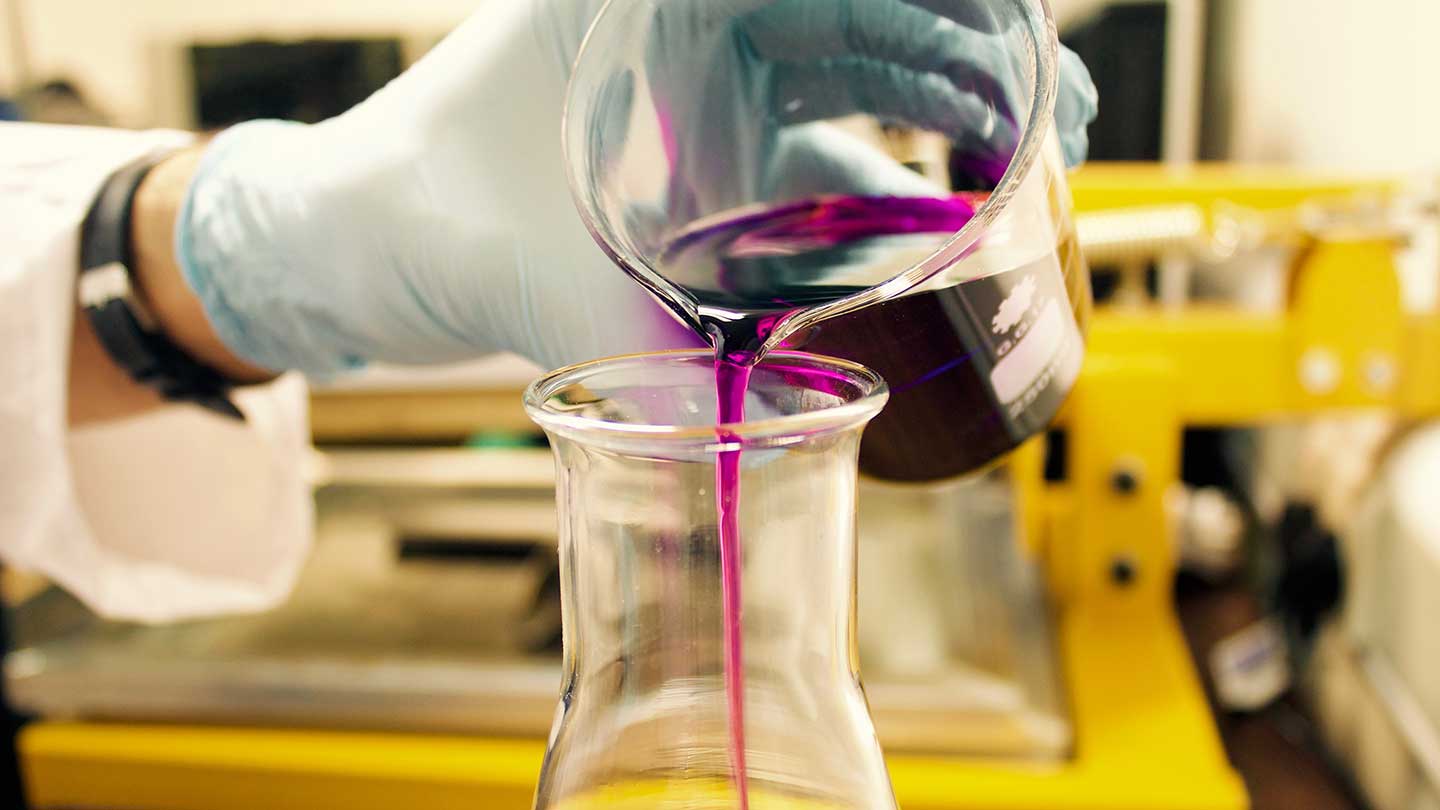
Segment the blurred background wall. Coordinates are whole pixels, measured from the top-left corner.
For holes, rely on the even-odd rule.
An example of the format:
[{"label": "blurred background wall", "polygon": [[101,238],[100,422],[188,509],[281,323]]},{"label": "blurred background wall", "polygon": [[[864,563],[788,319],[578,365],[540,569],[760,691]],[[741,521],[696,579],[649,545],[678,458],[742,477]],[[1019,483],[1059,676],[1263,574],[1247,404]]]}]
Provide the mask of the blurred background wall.
[{"label": "blurred background wall", "polygon": [[[241,2],[195,2],[191,0],[0,0],[0,5],[8,5],[0,47],[7,53],[0,61],[0,94],[16,94],[22,81],[41,82],[63,77],[75,83],[120,126],[194,126],[187,46],[257,40],[293,41],[314,38],[398,38],[412,59],[473,11],[503,0],[252,0]],[[28,64],[25,77],[16,61],[13,32],[18,18],[23,21]]]},{"label": "blurred background wall", "polygon": [[1228,120],[1214,146],[1231,158],[1254,161],[1287,161],[1307,166],[1386,171],[1440,168],[1440,50],[1434,39],[1440,32],[1440,3],[1433,0],[1225,0],[1216,2],[1214,52],[1225,67],[1223,91],[1228,95]]},{"label": "blurred background wall", "polygon": [[[1425,78],[1440,76],[1440,50],[1429,41],[1440,28],[1440,3],[1423,0],[1052,0],[1063,34],[1069,37],[1111,14],[1112,35],[1085,55],[1090,62],[1117,60],[1139,84],[1154,78],[1166,89],[1160,99],[1168,110],[1170,156],[1277,162],[1359,171],[1440,168],[1440,90]],[[467,14],[497,0],[250,0],[244,3],[206,3],[189,0],[0,0],[0,96],[15,96],[26,86],[67,78],[113,123],[125,126],[196,126],[197,119],[190,45],[317,38],[397,39],[402,63],[415,57]],[[1169,18],[1163,56],[1170,78],[1136,75],[1133,65],[1144,63],[1145,35],[1135,33],[1147,8]],[[1137,111],[1144,107],[1126,91],[1104,86],[1102,126],[1108,118],[1116,133],[1146,125]],[[1198,78],[1176,77],[1193,58]],[[1143,154],[1100,155],[1104,157],[1148,157]]]}]

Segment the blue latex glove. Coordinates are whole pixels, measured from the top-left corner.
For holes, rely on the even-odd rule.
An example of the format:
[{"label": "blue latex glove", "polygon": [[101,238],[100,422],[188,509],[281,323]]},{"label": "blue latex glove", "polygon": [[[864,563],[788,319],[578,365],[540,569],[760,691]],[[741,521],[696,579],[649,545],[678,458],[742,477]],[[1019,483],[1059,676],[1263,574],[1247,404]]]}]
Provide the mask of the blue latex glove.
[{"label": "blue latex glove", "polygon": [[[892,244],[863,239],[827,250],[823,266],[810,257],[754,256],[727,269],[722,282],[683,266],[665,267],[663,260],[676,235],[698,222],[726,221],[738,210],[829,195],[936,197],[944,193],[869,145],[824,122],[856,114],[947,135],[981,190],[993,187],[1009,166],[1022,129],[1030,120],[1025,29],[1019,20],[993,17],[991,11],[1019,7],[979,0],[672,0],[612,3],[593,26],[579,61],[567,137],[572,157],[578,159],[577,187],[594,227],[643,282],[669,288],[678,310],[691,319],[718,300],[821,300],[818,294],[836,298],[904,270]],[[1060,150],[1046,143],[1052,168],[1068,150],[1077,163],[1085,150],[1085,128],[1096,112],[1095,92],[1083,64],[1070,52],[1059,58],[1066,101],[1054,123]],[[1003,251],[997,248],[958,272],[995,271]],[[656,119],[664,154],[644,123]],[[1049,128],[1051,107],[1042,107],[1041,126]],[[1039,240],[1044,227],[1023,229]]]},{"label": "blue latex glove", "polygon": [[[1021,61],[1027,42],[1014,19],[994,19],[988,0],[665,0],[612,3],[594,26],[576,68],[588,80],[578,92],[583,103],[572,121],[571,148],[584,158],[585,172],[578,179],[586,198],[614,213],[616,202],[629,207],[623,227],[613,220],[600,226],[627,231],[612,235],[620,252],[653,257],[673,232],[699,219],[755,203],[781,203],[819,194],[905,193],[913,183],[877,186],[858,165],[825,161],[838,170],[800,190],[791,179],[788,161],[819,128],[809,124],[858,114],[946,135],[981,180],[994,185],[1008,166],[1030,113]],[[1086,127],[1097,111],[1095,91],[1085,67],[1073,53],[1063,50],[1055,126],[1067,164],[1079,164],[1087,146]],[[656,120],[663,149],[641,148],[653,158],[632,161],[626,140],[646,142],[655,136],[632,122]],[[662,199],[646,198],[647,177],[658,175],[666,182]],[[574,6],[566,0],[551,0],[552,8]]]},{"label": "blue latex glove", "polygon": [[[348,113],[314,126],[261,120],[226,130],[207,148],[176,227],[177,255],[219,336],[239,355],[261,366],[326,376],[376,361],[408,363],[443,362],[509,349],[548,365],[619,353],[694,344],[695,340],[596,248],[575,212],[564,174],[558,133],[566,70],[601,0],[488,0],[469,20],[405,74]],[[917,179],[862,143],[814,125],[787,127],[784,155],[806,171],[784,172],[787,183],[828,185],[827,171],[855,173],[876,193],[900,193]],[[1088,76],[1078,83],[1081,119],[1094,113]],[[723,0],[781,8],[827,0]],[[676,29],[671,49],[683,56],[688,32]],[[853,11],[895,0],[853,0]]]}]

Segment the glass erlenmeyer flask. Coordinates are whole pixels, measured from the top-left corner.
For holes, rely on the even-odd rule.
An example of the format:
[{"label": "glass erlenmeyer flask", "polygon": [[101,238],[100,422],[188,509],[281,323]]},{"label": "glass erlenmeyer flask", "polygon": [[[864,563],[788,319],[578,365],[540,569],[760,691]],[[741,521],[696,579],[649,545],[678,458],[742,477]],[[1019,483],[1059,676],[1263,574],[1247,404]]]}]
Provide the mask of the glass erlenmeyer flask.
[{"label": "glass erlenmeyer flask", "polygon": [[[702,351],[613,358],[560,370],[532,385],[525,406],[551,439],[557,463],[565,680],[534,804],[538,810],[699,810],[742,807],[733,744],[742,738],[749,808],[895,810],[894,799],[858,675],[854,625],[856,460],[861,430],[886,401],[885,384],[870,371],[848,362],[786,352],[773,353],[752,372],[744,424],[717,427],[713,357]],[[743,735],[732,734],[736,703],[727,689],[716,490],[718,457],[738,451],[743,599]]]},{"label": "glass erlenmeyer flask", "polygon": [[[936,480],[973,470],[1047,426],[1078,375],[1091,289],[1075,240],[1055,118],[1060,59],[1053,21],[1046,0],[610,0],[591,28],[575,64],[566,104],[565,145],[570,181],[581,216],[610,256],[727,356],[750,357],[781,345],[852,359],[880,373],[891,385],[891,404],[866,433],[860,464],[867,473],[895,480]],[[927,176],[904,167],[881,147],[895,127],[945,142],[948,159]]]}]

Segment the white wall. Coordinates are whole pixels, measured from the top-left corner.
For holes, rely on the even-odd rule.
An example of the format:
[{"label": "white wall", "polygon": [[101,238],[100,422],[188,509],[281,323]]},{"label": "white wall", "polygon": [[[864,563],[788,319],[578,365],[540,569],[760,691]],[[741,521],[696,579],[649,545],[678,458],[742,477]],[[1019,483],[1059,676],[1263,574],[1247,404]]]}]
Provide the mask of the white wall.
[{"label": "white wall", "polygon": [[[1440,0],[1211,0],[1229,3],[1233,11],[1221,35],[1228,39],[1235,77],[1229,139],[1234,157],[1246,160],[1289,161],[1308,166],[1375,171],[1440,168],[1440,48],[1431,43],[1440,31]],[[249,0],[226,2],[195,0],[0,0],[20,3],[28,28],[33,73],[37,79],[64,72],[78,78],[122,125],[185,125],[178,43],[199,40],[230,40],[254,36],[286,37],[363,34],[398,34],[422,40],[441,34],[484,3],[521,0]],[[1100,6],[1104,0],[1053,0],[1062,24]],[[9,38],[0,38],[0,90],[9,90],[12,79]],[[5,15],[0,14],[0,37],[7,37]]]},{"label": "white wall", "polygon": [[[0,0],[21,3],[29,40],[32,75],[39,80],[63,73],[76,78],[121,125],[138,126],[184,124],[175,119],[176,88],[160,86],[174,81],[177,70],[175,44],[195,41],[243,39],[254,36],[281,38],[332,35],[399,35],[425,39],[440,35],[487,2],[508,2],[513,0],[252,0],[217,2],[202,0]],[[12,89],[8,57],[0,61],[0,88]],[[8,40],[0,40],[0,47],[9,50]]]},{"label": "white wall", "polygon": [[1231,0],[1233,16],[1226,24],[1235,60],[1229,145],[1233,157],[1253,161],[1284,161],[1306,166],[1363,171],[1440,170],[1440,52],[1440,3],[1435,0]]},{"label": "white wall", "polygon": [[1068,25],[1081,20],[1106,6],[1110,0],[1052,0],[1051,5],[1058,26],[1062,29]]},{"label": "white wall", "polygon": [[11,9],[10,5],[17,0],[0,0],[0,94],[7,94],[13,91],[17,82],[15,61],[17,56],[12,49]]}]

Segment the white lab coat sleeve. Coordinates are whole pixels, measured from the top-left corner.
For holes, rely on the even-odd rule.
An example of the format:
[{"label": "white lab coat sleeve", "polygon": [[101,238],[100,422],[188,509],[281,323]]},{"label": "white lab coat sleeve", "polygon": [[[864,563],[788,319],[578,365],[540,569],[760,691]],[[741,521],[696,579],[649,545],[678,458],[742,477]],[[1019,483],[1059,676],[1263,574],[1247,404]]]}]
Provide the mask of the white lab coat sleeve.
[{"label": "white lab coat sleeve", "polygon": [[136,418],[75,430],[67,428],[66,387],[80,223],[103,179],[114,169],[145,154],[186,144],[191,136],[176,132],[134,132],[21,124],[0,124],[0,558],[6,565],[47,575],[106,617],[152,622],[264,609],[285,598],[308,552],[312,528],[311,499],[304,470],[309,450],[305,385],[294,376],[239,392],[235,399],[248,418],[243,424],[188,406],[169,406]]}]

